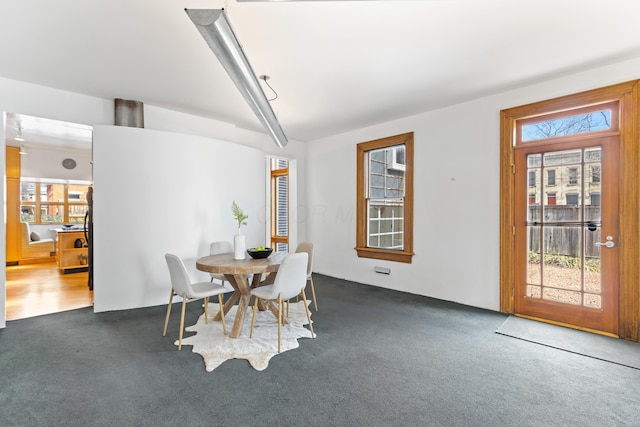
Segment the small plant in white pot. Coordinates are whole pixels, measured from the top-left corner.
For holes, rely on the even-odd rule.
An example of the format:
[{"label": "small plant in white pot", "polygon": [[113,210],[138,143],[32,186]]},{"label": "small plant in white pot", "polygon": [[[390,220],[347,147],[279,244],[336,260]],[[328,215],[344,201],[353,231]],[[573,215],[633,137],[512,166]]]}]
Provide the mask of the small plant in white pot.
[{"label": "small plant in white pot", "polygon": [[238,223],[238,234],[241,234],[241,226],[243,225],[247,225],[247,222],[248,216],[244,214],[243,210],[237,205],[235,201],[233,201],[232,208],[232,212],[234,216],[234,217]]},{"label": "small plant in white pot", "polygon": [[245,258],[245,236],[241,234],[241,226],[247,224],[248,215],[245,215],[242,209],[233,200],[232,207],[232,212],[235,218],[238,223],[238,233],[234,237],[234,259],[240,260]]}]

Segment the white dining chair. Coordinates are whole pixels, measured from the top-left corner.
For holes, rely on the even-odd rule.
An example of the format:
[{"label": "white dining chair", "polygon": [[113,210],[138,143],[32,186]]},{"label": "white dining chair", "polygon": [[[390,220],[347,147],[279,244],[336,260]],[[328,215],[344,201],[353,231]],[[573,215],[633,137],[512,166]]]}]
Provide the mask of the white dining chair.
[{"label": "white dining chair", "polygon": [[231,291],[221,285],[209,282],[202,282],[192,283],[182,260],[174,254],[166,254],[165,257],[168,267],[170,275],[172,287],[164,325],[163,336],[167,335],[166,334],[174,295],[182,297],[182,305],[179,336],[178,350],[181,350],[182,339],[183,335],[186,303],[204,298],[204,303],[205,323],[208,323],[208,305],[209,297],[217,295],[220,308],[221,317],[223,328],[223,332],[226,336],[226,327],[224,315],[222,294]]},{"label": "white dining chair", "polygon": [[312,337],[314,336],[310,315],[304,290],[307,279],[306,269],[307,271],[308,254],[303,252],[289,255],[284,258],[278,270],[273,284],[259,287],[251,290],[251,295],[255,297],[250,333],[250,339],[252,336],[258,304],[258,300],[269,301],[277,301],[278,307],[277,314],[278,326],[278,353],[280,353],[281,330],[284,316],[283,309],[283,302],[299,295],[302,295],[305,309]]},{"label": "white dining chair", "polygon": [[307,280],[310,281],[313,300],[314,307],[317,313],[318,310],[317,302],[312,275],[313,259],[313,243],[309,242],[302,242],[298,244],[296,249],[296,253],[304,252],[308,254],[307,273]]},{"label": "white dining chair", "polygon": [[[210,255],[216,255],[224,253],[229,253],[233,252],[233,247],[231,242],[227,241],[215,241],[210,244]],[[225,283],[229,284],[227,288],[232,290],[231,286],[227,280],[224,274],[210,273],[211,281],[218,280],[224,287]]]}]

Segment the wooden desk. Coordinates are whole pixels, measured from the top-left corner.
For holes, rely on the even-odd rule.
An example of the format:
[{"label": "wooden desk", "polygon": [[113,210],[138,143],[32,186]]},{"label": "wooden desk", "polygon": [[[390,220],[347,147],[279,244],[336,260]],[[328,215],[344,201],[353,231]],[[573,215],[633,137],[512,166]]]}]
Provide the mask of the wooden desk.
[{"label": "wooden desk", "polygon": [[[283,252],[274,252],[268,258],[260,259],[247,258],[242,260],[235,260],[233,252],[203,257],[196,261],[196,269],[210,273],[224,274],[234,289],[233,293],[224,305],[225,315],[238,300],[238,306],[233,327],[229,335],[232,339],[240,336],[246,312],[249,305],[251,288],[271,284],[282,261],[289,253]],[[268,307],[271,311],[276,310],[273,314],[277,316],[277,310],[271,303]],[[250,286],[247,275],[254,275]],[[267,278],[261,282],[261,274],[267,274]],[[220,320],[220,313],[213,319]]]}]

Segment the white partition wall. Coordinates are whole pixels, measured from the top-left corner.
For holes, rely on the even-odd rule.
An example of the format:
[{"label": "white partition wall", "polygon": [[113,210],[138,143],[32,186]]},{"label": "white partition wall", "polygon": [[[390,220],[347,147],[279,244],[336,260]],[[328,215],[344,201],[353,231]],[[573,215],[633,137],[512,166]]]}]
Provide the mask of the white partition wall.
[{"label": "white partition wall", "polygon": [[258,217],[265,209],[264,162],[265,154],[253,148],[203,137],[143,129],[111,126],[95,126],[94,134],[94,310],[98,312],[164,304],[168,301],[170,282],[164,254],[170,252],[183,258],[194,279],[207,280],[208,275],[195,269],[195,258],[208,254],[210,242],[214,240],[232,240],[237,231],[237,224],[231,212],[231,205],[234,199],[249,217],[247,226],[243,226],[247,247],[262,244],[265,233],[264,217],[261,222]]}]

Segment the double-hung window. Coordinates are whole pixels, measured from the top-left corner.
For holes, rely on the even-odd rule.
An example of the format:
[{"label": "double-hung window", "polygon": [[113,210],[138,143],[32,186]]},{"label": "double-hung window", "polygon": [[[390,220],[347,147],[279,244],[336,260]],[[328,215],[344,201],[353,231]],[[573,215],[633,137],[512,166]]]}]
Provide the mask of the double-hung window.
[{"label": "double-hung window", "polygon": [[379,259],[411,263],[413,254],[413,132],[361,143],[357,147],[357,222],[356,249],[359,257]]}]

